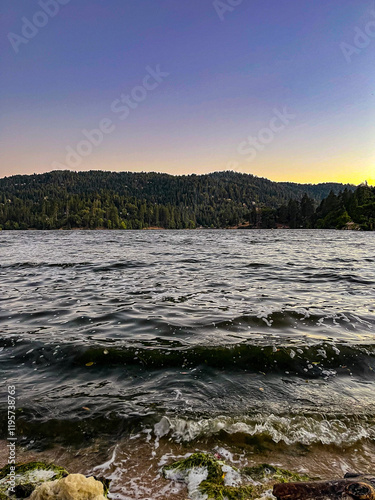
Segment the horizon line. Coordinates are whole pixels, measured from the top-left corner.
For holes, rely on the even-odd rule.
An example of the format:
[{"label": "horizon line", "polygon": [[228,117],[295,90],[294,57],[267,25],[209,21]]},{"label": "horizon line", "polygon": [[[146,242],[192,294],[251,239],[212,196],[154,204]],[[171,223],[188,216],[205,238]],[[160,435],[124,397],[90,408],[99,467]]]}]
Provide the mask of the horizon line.
[{"label": "horizon line", "polygon": [[207,173],[203,173],[175,174],[151,170],[152,171],[141,170],[143,171],[137,171],[123,170],[119,171],[102,169],[78,170],[62,169],[56,169],[44,172],[36,172],[29,174],[17,173],[0,177],[0,180],[20,176],[24,177],[39,176],[59,172],[81,173],[102,172],[116,174],[120,174],[124,173],[137,175],[138,174],[151,174],[164,175],[172,177],[190,177],[194,176],[198,177],[202,177],[220,173],[233,173],[245,176],[254,177],[260,179],[266,180],[273,183],[282,184],[310,185],[333,184],[338,184],[344,186],[353,186],[357,187],[361,185],[372,185],[366,180],[365,180],[358,184],[350,183],[345,183],[337,181],[323,181],[315,183],[311,182],[279,181],[277,181],[251,173],[241,172],[234,170],[217,170]]}]

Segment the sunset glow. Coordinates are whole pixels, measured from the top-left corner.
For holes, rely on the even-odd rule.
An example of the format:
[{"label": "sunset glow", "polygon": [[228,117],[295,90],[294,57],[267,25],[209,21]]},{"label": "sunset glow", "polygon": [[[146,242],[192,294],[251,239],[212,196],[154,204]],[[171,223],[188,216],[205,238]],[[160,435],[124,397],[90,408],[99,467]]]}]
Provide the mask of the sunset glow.
[{"label": "sunset glow", "polygon": [[[369,37],[361,49],[356,48],[355,33],[366,28],[373,19],[372,1],[360,2],[352,0],[323,2],[294,1],[244,2],[220,16],[211,2],[176,2],[172,0],[134,2],[83,1],[60,6],[59,13],[25,43],[14,46],[23,29],[23,17],[32,20],[37,10],[35,5],[25,2],[12,3],[1,22],[8,37],[2,39],[5,90],[2,94],[2,140],[0,176],[37,173],[66,168],[73,170],[155,171],[176,174],[202,173],[230,169],[276,180],[309,183],[331,181],[358,184],[366,180],[374,184],[374,63],[375,40]],[[98,129],[102,120],[110,120],[109,131],[85,156],[67,162],[68,151],[76,151],[87,138],[83,133]],[[288,112],[293,118],[283,123],[276,115]],[[257,150],[249,144],[249,137],[260,142]],[[158,70],[165,76],[154,77]]]}]

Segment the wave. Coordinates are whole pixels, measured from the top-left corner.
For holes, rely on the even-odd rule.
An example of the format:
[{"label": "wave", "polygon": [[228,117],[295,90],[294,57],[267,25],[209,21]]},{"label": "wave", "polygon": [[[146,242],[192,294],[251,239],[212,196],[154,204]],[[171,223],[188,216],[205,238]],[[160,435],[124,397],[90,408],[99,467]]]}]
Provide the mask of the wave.
[{"label": "wave", "polygon": [[371,285],[375,283],[375,281],[366,279],[355,275],[356,274],[343,274],[336,272],[304,272],[301,276],[301,281],[307,282],[322,281],[342,281],[361,284]]},{"label": "wave", "polygon": [[133,261],[128,262],[116,262],[100,265],[90,262],[68,262],[64,263],[30,262],[16,263],[5,265],[0,265],[0,269],[11,269],[18,270],[27,269],[50,268],[85,268],[90,269],[94,272],[99,272],[123,269],[141,267],[147,267],[151,264],[145,262]]},{"label": "wave", "polygon": [[258,314],[243,314],[232,319],[215,322],[215,327],[221,328],[227,330],[243,325],[260,328],[267,326],[287,331],[287,329],[296,325],[300,326],[302,322],[304,328],[308,327],[313,328],[319,326],[334,325],[343,327],[346,329],[353,328],[353,324],[361,323],[362,328],[364,325],[374,328],[375,324],[372,317],[370,321],[348,312],[337,312],[322,314],[312,312],[308,309],[300,308],[296,310],[274,310],[263,308],[263,312],[261,308]]},{"label": "wave", "polygon": [[[352,345],[343,343],[332,343],[324,342],[313,345],[296,344],[292,346],[283,344],[265,345],[257,345],[246,343],[210,346],[188,346],[178,341],[156,340],[118,346],[100,345],[88,346],[79,342],[74,343],[68,342],[62,345],[46,344],[40,341],[28,342],[5,339],[0,340],[0,345],[5,349],[12,349],[12,363],[16,362],[30,364],[52,363],[55,368],[57,363],[63,363],[65,368],[69,366],[85,367],[89,364],[94,367],[140,366],[147,370],[180,369],[189,370],[198,367],[206,367],[224,371],[240,371],[295,375],[305,378],[325,378],[337,375],[342,376],[356,374],[366,379],[375,379],[375,344]],[[8,355],[4,350],[2,357]]]},{"label": "wave", "polygon": [[157,437],[168,437],[178,442],[189,442],[218,435],[226,434],[232,436],[237,436],[239,441],[242,435],[249,445],[249,437],[276,443],[311,445],[317,443],[325,445],[350,446],[365,439],[375,441],[375,417],[358,416],[338,418],[334,416],[310,415],[265,415],[259,414],[252,417],[245,417],[237,418],[221,416],[197,420],[191,420],[175,417],[163,417],[154,427],[154,432]]},{"label": "wave", "polygon": [[147,267],[148,267],[152,265],[145,262],[133,261],[129,261],[131,262],[116,262],[98,266],[94,266],[93,269],[94,272],[99,272],[117,270],[132,268]]},{"label": "wave", "polygon": [[[17,420],[17,427],[25,443],[29,436],[38,437],[41,447],[52,439],[56,442],[82,443],[93,440],[99,436],[109,441],[115,441],[124,436],[140,433],[149,436],[153,435],[157,442],[162,438],[179,443],[207,442],[212,437],[214,441],[228,442],[232,445],[253,445],[267,448],[271,445],[297,445],[310,446],[315,445],[334,446],[348,448],[364,441],[375,443],[375,419],[373,411],[369,410],[366,414],[311,413],[262,413],[262,412],[232,416],[220,415],[212,417],[204,416],[185,416],[155,413],[151,410],[142,414],[135,412],[129,414],[119,410],[109,411],[103,414],[89,412],[79,408],[74,416],[52,415],[47,409],[24,406]],[[6,436],[6,413],[1,409],[0,437]]]},{"label": "wave", "polygon": [[38,262],[40,263],[32,262],[25,262],[21,263],[16,263],[5,265],[0,265],[0,269],[20,269],[20,270],[24,269],[49,268],[66,268],[83,266],[87,266],[92,265],[88,262],[84,262],[76,263],[72,262],[60,263],[56,263]]},{"label": "wave", "polygon": [[125,364],[131,364],[141,365],[149,369],[180,368],[188,369],[203,365],[222,370],[242,370],[272,373],[289,373],[311,378],[324,377],[337,374],[347,375],[354,372],[371,378],[375,377],[375,345],[363,345],[353,346],[345,344],[335,344],[323,343],[312,346],[297,346],[271,345],[265,346],[242,343],[233,345],[221,346],[202,346],[186,347],[181,344],[173,347],[162,348],[153,346],[130,346],[122,348],[116,348],[91,347],[80,354],[74,355],[74,363],[83,365],[89,362],[99,365],[107,366]]},{"label": "wave", "polygon": [[270,264],[264,263],[258,263],[254,262],[246,265],[245,267],[254,268],[261,268],[274,267]]},{"label": "wave", "polygon": [[183,259],[178,261],[180,263],[192,263],[192,264],[196,263],[198,264],[206,261],[206,259],[188,258]]}]

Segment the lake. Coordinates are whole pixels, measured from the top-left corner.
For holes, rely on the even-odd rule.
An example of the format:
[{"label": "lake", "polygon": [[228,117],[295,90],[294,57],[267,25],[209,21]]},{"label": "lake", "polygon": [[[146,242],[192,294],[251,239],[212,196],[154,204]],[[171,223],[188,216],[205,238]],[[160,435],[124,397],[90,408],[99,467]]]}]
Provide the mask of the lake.
[{"label": "lake", "polygon": [[[3,401],[9,384],[17,388],[18,458],[47,457],[84,472],[98,470],[113,480],[112,499],[187,498],[178,487],[169,485],[158,476],[159,465],[194,450],[218,451],[232,461],[252,464],[266,461],[327,477],[351,470],[370,472],[375,457],[375,234],[351,231],[307,230],[201,230],[185,231],[0,231],[0,355]],[[6,438],[6,417],[2,410],[2,437]]]}]

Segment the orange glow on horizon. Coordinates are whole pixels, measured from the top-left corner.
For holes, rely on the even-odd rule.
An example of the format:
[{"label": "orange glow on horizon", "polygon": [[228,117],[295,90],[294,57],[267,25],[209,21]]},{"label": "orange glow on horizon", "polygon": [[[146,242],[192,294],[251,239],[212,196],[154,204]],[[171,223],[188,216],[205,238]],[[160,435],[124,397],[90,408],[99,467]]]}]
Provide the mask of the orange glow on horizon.
[{"label": "orange glow on horizon", "polygon": [[[137,155],[130,158],[125,155],[117,155],[112,152],[103,150],[84,161],[76,168],[67,166],[68,170],[86,171],[90,170],[146,172],[153,172],[166,173],[172,175],[206,174],[218,171],[232,170],[240,173],[249,174],[268,179],[275,182],[291,182],[305,184],[314,184],[332,182],[337,183],[358,185],[366,181],[370,186],[375,186],[375,157],[357,158],[355,156],[343,158],[328,158],[324,161],[320,159],[311,158],[298,151],[292,159],[272,156],[267,157],[261,156],[251,163],[245,161],[239,157],[235,157],[230,161],[230,157],[224,158],[220,152],[214,155],[195,155],[188,157],[178,157],[170,151],[166,151],[161,154],[162,158],[154,156],[151,151],[144,151]],[[20,151],[13,160],[3,153],[2,164],[11,166],[0,169],[0,177],[19,175],[28,175],[48,172],[53,170],[51,163],[57,157],[53,151],[41,150],[36,154],[25,155]]]}]

